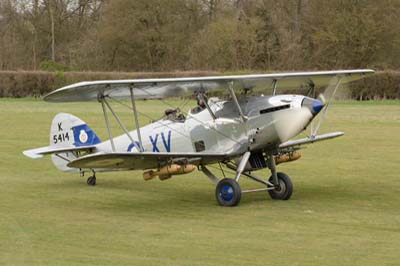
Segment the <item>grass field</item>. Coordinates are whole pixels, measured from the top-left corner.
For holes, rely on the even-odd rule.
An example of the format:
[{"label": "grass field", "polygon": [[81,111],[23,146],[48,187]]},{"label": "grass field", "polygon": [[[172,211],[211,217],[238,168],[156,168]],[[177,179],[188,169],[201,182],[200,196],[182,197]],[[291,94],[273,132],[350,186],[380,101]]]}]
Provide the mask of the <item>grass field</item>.
[{"label": "grass field", "polygon": [[[273,201],[264,193],[243,195],[240,207],[224,208],[217,206],[214,196],[214,186],[199,172],[184,176],[178,176],[163,182],[156,180],[144,182],[139,172],[104,173],[97,176],[97,187],[87,187],[86,178],[58,172],[52,165],[50,158],[32,161],[21,154],[22,150],[48,145],[50,121],[57,112],[69,112],[82,118],[105,140],[107,136],[99,104],[50,104],[30,99],[12,100],[1,99],[0,104],[1,124],[0,137],[0,265],[400,265],[400,102],[372,102],[366,103],[340,102],[333,105],[322,128],[323,132],[341,130],[346,132],[345,137],[309,146],[303,153],[303,158],[293,163],[280,165],[279,169],[292,177],[296,189],[290,201]],[[139,110],[155,117],[159,116],[164,108],[158,101],[139,102]],[[131,120],[127,109],[118,108],[125,120]],[[242,178],[242,187],[252,188],[254,184]],[[149,122],[148,118],[141,116],[141,123]],[[270,175],[266,170],[259,174]]]}]

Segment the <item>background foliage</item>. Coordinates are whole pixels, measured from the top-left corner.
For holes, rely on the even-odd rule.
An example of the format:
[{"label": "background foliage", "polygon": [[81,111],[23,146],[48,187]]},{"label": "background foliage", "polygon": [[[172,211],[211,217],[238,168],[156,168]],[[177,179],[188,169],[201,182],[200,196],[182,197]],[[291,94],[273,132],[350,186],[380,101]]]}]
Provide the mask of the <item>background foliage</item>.
[{"label": "background foliage", "polygon": [[[400,98],[399,74],[395,71],[400,68],[400,25],[397,20],[400,15],[400,1],[383,0],[378,3],[371,0],[146,0],[0,0],[0,97],[20,97],[41,95],[61,86],[77,81],[99,79],[121,78],[181,76],[223,73],[245,73],[283,71],[365,68],[371,68],[384,71],[372,78],[353,85],[347,94],[352,99],[363,99]],[[207,72],[186,72],[195,70]]]},{"label": "background foliage", "polygon": [[[0,70],[19,70],[52,69],[56,66],[59,70],[136,71],[208,70],[297,70],[354,68],[399,69],[400,60],[400,25],[397,20],[400,15],[400,2],[388,0],[379,1],[367,0],[188,0],[0,0]],[[51,60],[58,64],[49,64]]]}]

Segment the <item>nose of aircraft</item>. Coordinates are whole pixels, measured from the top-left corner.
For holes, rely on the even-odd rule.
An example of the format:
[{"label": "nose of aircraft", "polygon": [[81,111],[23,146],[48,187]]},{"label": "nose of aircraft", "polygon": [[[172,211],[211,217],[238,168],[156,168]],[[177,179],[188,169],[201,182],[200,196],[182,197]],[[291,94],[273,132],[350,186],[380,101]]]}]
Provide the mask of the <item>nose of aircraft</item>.
[{"label": "nose of aircraft", "polygon": [[324,106],[324,104],[320,101],[316,99],[308,98],[310,97],[305,97],[302,103],[302,107],[305,107],[309,109],[311,113],[315,116],[316,115],[321,111]]}]

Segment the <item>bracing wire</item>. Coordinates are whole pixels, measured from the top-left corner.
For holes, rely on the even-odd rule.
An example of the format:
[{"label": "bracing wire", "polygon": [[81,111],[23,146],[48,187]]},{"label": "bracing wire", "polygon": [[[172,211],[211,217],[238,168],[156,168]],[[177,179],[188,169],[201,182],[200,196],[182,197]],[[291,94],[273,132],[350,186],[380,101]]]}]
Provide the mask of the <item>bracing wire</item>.
[{"label": "bracing wire", "polygon": [[[184,134],[176,129],[175,129],[164,123],[163,123],[159,120],[158,122],[162,125],[168,128],[182,136],[190,140],[192,139],[188,136]],[[134,109],[130,106],[124,103],[123,102],[111,97],[109,97],[111,100],[131,110],[133,110]],[[153,118],[144,113],[137,111],[139,114],[151,120],[153,119]]]}]

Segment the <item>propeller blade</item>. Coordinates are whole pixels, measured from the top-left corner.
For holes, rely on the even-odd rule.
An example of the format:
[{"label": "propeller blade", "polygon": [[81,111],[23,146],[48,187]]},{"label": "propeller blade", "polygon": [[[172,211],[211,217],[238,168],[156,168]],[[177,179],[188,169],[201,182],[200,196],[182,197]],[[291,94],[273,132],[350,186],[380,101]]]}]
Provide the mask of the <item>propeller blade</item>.
[{"label": "propeller blade", "polygon": [[314,124],[313,126],[312,137],[316,136],[321,125],[325,117],[330,103],[333,97],[341,83],[342,77],[337,76],[334,78],[332,78],[324,92],[320,94],[317,98],[319,100],[323,103],[324,106],[317,125],[314,129]]}]

